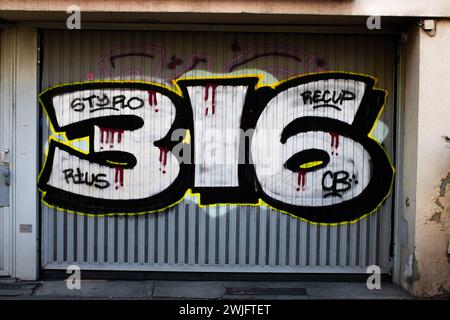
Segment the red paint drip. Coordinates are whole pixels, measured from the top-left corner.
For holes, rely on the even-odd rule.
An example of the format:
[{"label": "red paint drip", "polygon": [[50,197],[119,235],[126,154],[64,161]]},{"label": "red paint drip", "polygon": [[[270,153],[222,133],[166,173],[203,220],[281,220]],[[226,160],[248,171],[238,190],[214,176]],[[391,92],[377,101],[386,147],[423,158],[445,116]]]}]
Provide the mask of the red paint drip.
[{"label": "red paint drip", "polygon": [[112,148],[114,143],[114,137],[115,131],[110,129],[108,132],[106,139],[107,138],[106,144],[107,143],[109,142],[110,146],[110,148]]},{"label": "red paint drip", "polygon": [[159,161],[163,168],[162,171],[163,175],[164,174],[166,173],[165,166],[166,168],[167,160],[168,148],[163,147],[159,147],[160,150]]},{"label": "red paint drip", "polygon": [[100,138],[100,149],[103,149],[104,137],[104,128],[100,128],[101,137]]},{"label": "red paint drip", "polygon": [[[209,89],[210,87],[212,91],[211,96],[212,114],[215,114],[216,93],[217,84],[215,83],[207,83],[205,86],[205,91],[204,100],[207,101],[208,101],[209,97]],[[205,116],[209,115],[208,114],[208,106],[205,111]]]},{"label": "red paint drip", "polygon": [[116,130],[118,131],[118,135],[117,142],[120,143],[121,143],[122,139],[122,137],[124,130]]},{"label": "red paint drip", "polygon": [[339,134],[338,134],[334,132],[330,132],[331,138],[331,147],[332,151],[331,153],[336,155],[337,156],[338,154],[337,149],[338,151],[339,143]]},{"label": "red paint drip", "polygon": [[115,185],[116,183],[115,189],[117,190],[119,187],[120,184],[120,187],[123,187],[123,167],[115,167]]},{"label": "red paint drip", "polygon": [[124,130],[120,129],[118,129],[104,128],[100,127],[100,149],[103,149],[103,143],[107,144],[109,143],[111,149],[113,146],[115,141],[114,140],[115,133],[117,133],[117,143],[121,143]]},{"label": "red paint drip", "polygon": [[300,169],[298,172],[298,179],[297,183],[298,183],[297,191],[304,190],[306,190],[306,170]]},{"label": "red paint drip", "polygon": [[152,90],[148,90],[148,96],[149,94],[148,100],[150,107],[151,110],[153,105],[155,106],[155,112],[158,112],[157,105],[157,101],[156,92]]}]

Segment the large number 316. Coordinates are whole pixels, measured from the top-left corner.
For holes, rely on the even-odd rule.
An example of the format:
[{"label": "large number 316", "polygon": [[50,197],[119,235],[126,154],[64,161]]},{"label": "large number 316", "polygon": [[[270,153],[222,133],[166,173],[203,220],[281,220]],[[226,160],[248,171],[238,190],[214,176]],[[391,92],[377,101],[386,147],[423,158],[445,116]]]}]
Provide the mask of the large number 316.
[{"label": "large number 316", "polygon": [[375,80],[367,76],[338,72],[300,76],[273,86],[261,86],[258,76],[182,79],[176,81],[175,89],[153,83],[126,81],[109,81],[66,84],[53,87],[41,93],[40,100],[55,134],[50,137],[46,160],[39,178],[39,186],[46,204],[67,210],[91,214],[129,214],[158,211],[177,203],[189,192],[199,194],[202,205],[225,203],[238,204],[266,204],[276,209],[313,222],[330,223],[353,221],[377,209],[389,194],[392,185],[394,170],[382,146],[371,134],[385,103],[385,92],[374,88]]}]

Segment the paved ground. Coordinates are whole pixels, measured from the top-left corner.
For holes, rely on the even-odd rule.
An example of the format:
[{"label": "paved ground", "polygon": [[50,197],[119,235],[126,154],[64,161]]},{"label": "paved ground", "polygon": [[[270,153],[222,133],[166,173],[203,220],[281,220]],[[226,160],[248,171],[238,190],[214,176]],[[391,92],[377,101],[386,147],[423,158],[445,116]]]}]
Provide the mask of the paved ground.
[{"label": "paved ground", "polygon": [[259,299],[268,299],[272,300],[281,299],[412,299],[407,293],[395,285],[388,283],[382,283],[381,290],[368,290],[365,283],[353,282],[253,282],[231,281],[129,281],[89,280],[81,281],[81,290],[68,290],[65,281],[19,282],[9,279],[2,279],[0,283],[0,299],[116,299]]}]

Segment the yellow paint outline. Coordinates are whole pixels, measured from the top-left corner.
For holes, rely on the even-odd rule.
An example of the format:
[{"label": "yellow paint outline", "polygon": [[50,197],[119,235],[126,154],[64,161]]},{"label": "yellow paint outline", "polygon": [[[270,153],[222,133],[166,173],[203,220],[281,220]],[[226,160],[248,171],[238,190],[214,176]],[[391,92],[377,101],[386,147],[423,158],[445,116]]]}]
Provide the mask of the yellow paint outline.
[{"label": "yellow paint outline", "polygon": [[[143,211],[144,212],[94,214],[75,211],[49,204],[44,199],[46,191],[38,188],[42,195],[41,201],[48,207],[61,211],[75,214],[83,216],[96,217],[119,216],[134,216],[162,212],[184,201],[188,195],[197,197],[198,201],[197,205],[204,210],[208,207],[223,206],[251,206],[249,207],[263,206],[275,211],[286,214],[294,218],[313,225],[326,226],[336,226],[356,223],[361,220],[374,213],[382,206],[385,201],[392,193],[395,175],[396,170],[387,152],[378,140],[372,136],[376,125],[384,111],[388,94],[388,90],[380,88],[375,86],[378,82],[378,78],[367,74],[344,71],[323,71],[319,72],[310,72],[295,76],[269,84],[262,84],[263,74],[247,74],[243,75],[192,77],[182,77],[171,81],[174,88],[158,83],[143,81],[109,80],[98,80],[59,84],[48,88],[39,94],[39,102],[46,115],[49,126],[53,134],[63,134],[69,142],[63,142],[49,135],[49,141],[53,139],[70,147],[77,151],[89,155],[90,149],[87,153],[73,146],[72,143],[79,140],[87,139],[89,147],[89,137],[85,137],[71,140],[67,139],[66,133],[55,131],[43,103],[41,99],[41,95],[48,91],[59,87],[63,87],[89,83],[126,83],[135,83],[146,84],[161,87],[174,93],[183,98],[182,91],[178,84],[178,81],[187,80],[243,79],[254,78],[259,78],[254,89],[256,90],[262,87],[269,87],[273,89],[286,82],[308,76],[315,75],[337,73],[362,76],[374,79],[374,89],[379,90],[384,92],[384,101],[369,133],[367,136],[378,144],[385,154],[393,172],[388,193],[373,210],[353,220],[334,223],[316,222],[300,217],[296,216],[289,212],[271,206],[259,198],[257,203],[227,203],[201,204],[201,194],[192,192],[192,188],[188,188],[183,197],[168,206],[159,209]],[[48,151],[47,149],[42,168],[38,176],[38,182],[47,162]]]},{"label": "yellow paint outline", "polygon": [[191,137],[190,135],[190,131],[191,130],[187,129],[185,131],[185,136],[183,140],[182,141],[183,144],[190,144]]},{"label": "yellow paint outline", "polygon": [[128,164],[129,163],[123,162],[116,162],[108,160],[106,160],[106,162],[114,165],[119,165],[124,166]]},{"label": "yellow paint outline", "polygon": [[308,162],[300,165],[299,168],[302,169],[307,169],[315,167],[320,165],[324,162],[322,161],[310,161],[312,162]]}]

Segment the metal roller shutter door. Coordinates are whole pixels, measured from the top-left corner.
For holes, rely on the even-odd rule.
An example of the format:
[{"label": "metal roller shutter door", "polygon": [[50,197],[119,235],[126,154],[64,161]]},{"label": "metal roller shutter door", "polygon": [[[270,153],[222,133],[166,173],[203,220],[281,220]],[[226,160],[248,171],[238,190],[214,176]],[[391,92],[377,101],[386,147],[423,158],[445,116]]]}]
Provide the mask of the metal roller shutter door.
[{"label": "metal roller shutter door", "polygon": [[[366,266],[376,264],[385,272],[389,271],[391,234],[392,196],[376,212],[352,224],[322,225],[310,223],[264,206],[242,206],[229,204],[222,206],[201,208],[195,202],[195,198],[189,198],[163,212],[131,216],[109,216],[103,217],[73,214],[41,205],[41,235],[42,269],[62,269],[75,263],[84,269],[101,270],[179,271],[253,272],[280,272],[365,273]],[[332,70],[366,74],[378,78],[376,86],[390,92],[380,119],[385,124],[383,145],[390,157],[394,157],[395,109],[395,64],[396,42],[392,36],[320,34],[203,32],[109,31],[89,31],[71,32],[63,30],[44,30],[42,34],[41,91],[58,84],[94,80],[120,79],[125,80],[167,81],[192,70],[205,70],[211,73],[252,73],[257,70],[281,80],[305,73]],[[47,118],[43,115],[41,120],[42,136],[42,164],[51,133]]]}]

